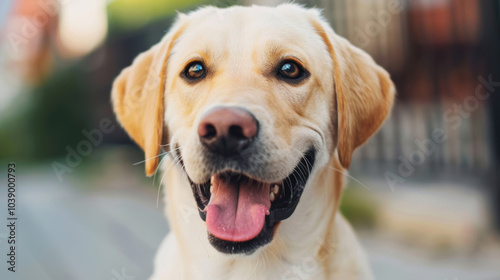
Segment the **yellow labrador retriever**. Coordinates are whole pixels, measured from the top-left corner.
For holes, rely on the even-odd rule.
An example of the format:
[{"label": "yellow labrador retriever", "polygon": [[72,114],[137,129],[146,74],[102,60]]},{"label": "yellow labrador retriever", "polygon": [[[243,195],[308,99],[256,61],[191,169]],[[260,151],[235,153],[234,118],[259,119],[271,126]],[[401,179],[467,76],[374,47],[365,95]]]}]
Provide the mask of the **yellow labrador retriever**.
[{"label": "yellow labrador retriever", "polygon": [[145,152],[147,176],[154,174],[158,166],[158,156],[163,148],[170,151],[163,169],[164,176],[166,211],[171,229],[158,251],[152,280],[195,279],[373,279],[371,270],[351,228],[337,210],[343,186],[341,170],[349,168],[352,152],[362,144],[381,126],[391,109],[395,93],[395,89],[388,73],[376,64],[370,56],[334,33],[318,11],[291,4],[275,7],[233,7],[224,9],[206,7],[186,15],[181,14],[169,32],[159,43],[140,55],[118,77],[113,85],[112,101],[116,115],[124,128]]}]

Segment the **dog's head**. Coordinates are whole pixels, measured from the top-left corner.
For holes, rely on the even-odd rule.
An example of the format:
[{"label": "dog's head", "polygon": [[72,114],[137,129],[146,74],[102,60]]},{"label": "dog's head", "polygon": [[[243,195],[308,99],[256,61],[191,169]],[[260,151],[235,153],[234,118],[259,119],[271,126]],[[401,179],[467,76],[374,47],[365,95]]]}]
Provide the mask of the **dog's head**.
[{"label": "dog's head", "polygon": [[265,7],[235,7],[224,9],[208,7],[180,17],[162,41],[137,57],[131,66],[125,69],[116,80],[113,87],[112,100],[118,119],[129,134],[145,150],[147,175],[153,174],[157,167],[161,145],[167,143],[172,157],[178,161],[190,184],[202,218],[206,223],[211,244],[220,251],[228,253],[249,253],[272,240],[276,224],[292,215],[311,176],[316,170],[325,167],[332,157],[337,157],[344,168],[348,169],[353,151],[367,140],[382,124],[391,108],[394,96],[394,87],[386,71],[375,64],[371,57],[334,33],[318,12],[293,5],[282,5],[275,8]]}]

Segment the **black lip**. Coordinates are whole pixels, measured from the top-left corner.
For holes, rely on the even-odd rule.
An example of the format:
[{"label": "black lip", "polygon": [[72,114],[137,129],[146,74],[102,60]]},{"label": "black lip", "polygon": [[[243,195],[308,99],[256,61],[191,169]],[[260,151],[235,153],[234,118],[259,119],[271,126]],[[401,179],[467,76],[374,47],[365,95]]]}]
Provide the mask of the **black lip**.
[{"label": "black lip", "polygon": [[[281,200],[271,203],[270,214],[266,216],[266,222],[262,230],[259,235],[252,239],[244,242],[232,242],[220,239],[208,233],[209,241],[218,251],[229,254],[236,254],[240,253],[251,254],[260,247],[272,241],[275,225],[280,221],[289,218],[294,212],[300,200],[302,194],[315,162],[315,157],[316,153],[314,148],[310,148],[305,154],[289,176],[283,180],[283,194]],[[206,219],[206,213],[202,211],[209,202],[210,192],[210,180],[201,184],[196,184],[187,176],[192,188],[193,194],[198,207],[199,214],[204,222]]]},{"label": "black lip", "polygon": [[243,254],[250,255],[256,251],[259,248],[271,242],[273,238],[274,231],[275,225],[269,226],[266,224],[258,235],[254,238],[250,240],[242,242],[233,242],[225,240],[220,239],[214,236],[209,232],[207,231],[210,244],[217,250],[222,253],[231,254]]},{"label": "black lip", "polygon": [[266,224],[273,224],[277,222],[288,218],[292,215],[300,200],[302,194],[315,162],[315,150],[311,148],[302,158],[291,174],[283,180],[284,184],[291,186],[291,188],[284,187],[284,197],[288,197],[291,199],[287,202],[280,201],[277,203],[272,203],[270,210],[270,214],[266,218]]}]

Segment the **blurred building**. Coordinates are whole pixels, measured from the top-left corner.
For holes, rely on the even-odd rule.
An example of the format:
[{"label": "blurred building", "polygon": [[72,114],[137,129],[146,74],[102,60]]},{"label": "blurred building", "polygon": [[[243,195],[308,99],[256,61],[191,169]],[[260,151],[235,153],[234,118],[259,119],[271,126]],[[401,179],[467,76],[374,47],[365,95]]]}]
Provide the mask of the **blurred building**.
[{"label": "blurred building", "polygon": [[[323,12],[337,32],[371,54],[375,60],[390,72],[398,90],[397,103],[392,116],[376,137],[358,152],[354,172],[379,176],[390,174],[394,180],[420,179],[424,180],[442,178],[461,181],[474,178],[493,199],[493,206],[500,215],[498,167],[500,146],[499,108],[498,85],[495,81],[500,81],[498,50],[500,46],[499,1],[457,0],[313,0],[300,2],[323,8]],[[433,132],[437,129],[445,133],[447,139],[442,143],[433,142]]]},{"label": "blurred building", "polygon": [[[461,0],[299,0],[295,3],[319,7],[337,32],[371,54],[377,62],[389,71],[398,89],[397,102],[391,117],[374,139],[356,153],[351,172],[387,179],[388,173],[394,181],[441,178],[465,181],[472,179],[479,182],[484,191],[499,196],[498,182],[500,150],[499,110],[493,110],[499,103],[494,81],[500,80],[499,61],[499,1]],[[33,131],[32,135],[19,143],[3,141],[0,155],[22,154],[27,158],[34,156],[44,158],[64,155],[64,146],[80,139],[80,127],[93,128],[103,116],[114,119],[108,102],[112,79],[139,53],[147,49],[163,36],[175,14],[175,9],[188,10],[202,3],[224,6],[241,3],[275,5],[285,0],[266,1],[254,0],[183,1],[95,0],[90,1],[74,0],[68,2],[55,0],[10,0],[9,13],[2,13],[4,25],[1,29],[2,52],[12,59],[6,62],[0,85],[10,84],[36,97],[28,102],[40,102],[27,107],[28,113],[13,121],[23,124],[22,132]],[[118,130],[105,140],[112,144],[132,143],[123,131]],[[433,138],[436,129],[447,134],[444,143],[437,143]],[[11,83],[12,70],[20,70],[23,78],[20,83]],[[24,82],[32,83],[33,88],[22,86]],[[405,174],[400,173],[401,165],[408,170]],[[482,87],[479,98],[476,93],[478,87]],[[493,206],[500,207],[499,198]],[[75,119],[79,125],[71,125]],[[57,133],[64,128],[65,134]],[[8,134],[9,129],[0,131]]]}]

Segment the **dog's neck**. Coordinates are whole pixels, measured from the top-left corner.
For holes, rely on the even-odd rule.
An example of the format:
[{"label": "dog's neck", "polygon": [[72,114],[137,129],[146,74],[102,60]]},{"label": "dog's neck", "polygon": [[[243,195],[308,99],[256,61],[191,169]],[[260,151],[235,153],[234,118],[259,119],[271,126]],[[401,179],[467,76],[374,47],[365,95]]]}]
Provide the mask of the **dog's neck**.
[{"label": "dog's neck", "polygon": [[[209,261],[211,267],[206,269],[212,270],[214,266],[222,266],[224,272],[229,267],[238,268],[238,262],[246,263],[245,267],[248,267],[248,262],[253,261],[257,262],[262,259],[280,266],[283,262],[300,264],[307,259],[316,261],[320,267],[328,267],[327,265],[321,266],[321,262],[329,262],[337,246],[335,221],[336,222],[338,203],[335,198],[340,196],[342,185],[342,176],[338,173],[327,169],[332,167],[325,166],[314,172],[311,177],[302,196],[301,201],[294,213],[289,219],[281,221],[271,243],[258,250],[250,256],[238,255],[228,255],[217,252],[208,241],[206,226],[199,216],[198,211],[189,183],[180,169],[175,168],[165,171],[173,173],[165,176],[169,181],[165,182],[165,194],[166,212],[173,235],[174,234],[182,255],[183,263],[203,267]],[[292,251],[295,255],[289,255]]]}]

